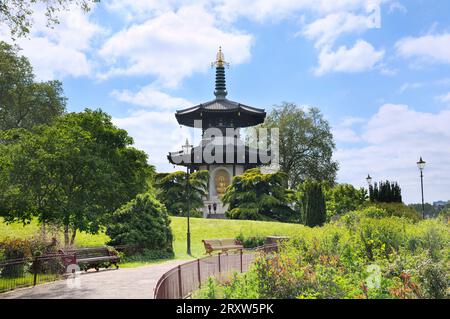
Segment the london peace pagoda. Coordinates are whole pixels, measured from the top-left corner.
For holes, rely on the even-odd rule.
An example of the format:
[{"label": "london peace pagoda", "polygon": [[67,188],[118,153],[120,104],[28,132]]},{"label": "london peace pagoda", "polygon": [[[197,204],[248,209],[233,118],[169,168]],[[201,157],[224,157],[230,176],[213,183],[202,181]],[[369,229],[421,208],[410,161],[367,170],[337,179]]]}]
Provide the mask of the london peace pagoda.
[{"label": "london peace pagoda", "polygon": [[240,136],[240,129],[254,126],[263,123],[266,116],[265,110],[249,106],[227,99],[228,93],[226,89],[225,68],[228,64],[225,59],[220,47],[216,60],[212,65],[216,70],[214,99],[210,101],[188,108],[176,111],[175,117],[180,125],[202,129],[202,139],[198,146],[194,147],[187,142],[182,151],[168,153],[168,159],[172,164],[184,166],[191,172],[198,170],[209,170],[208,195],[204,198],[203,217],[208,218],[224,218],[227,207],[222,204],[221,199],[226,189],[230,184],[233,177],[242,174],[245,170],[259,166],[267,163],[262,163],[257,149],[245,145]]}]

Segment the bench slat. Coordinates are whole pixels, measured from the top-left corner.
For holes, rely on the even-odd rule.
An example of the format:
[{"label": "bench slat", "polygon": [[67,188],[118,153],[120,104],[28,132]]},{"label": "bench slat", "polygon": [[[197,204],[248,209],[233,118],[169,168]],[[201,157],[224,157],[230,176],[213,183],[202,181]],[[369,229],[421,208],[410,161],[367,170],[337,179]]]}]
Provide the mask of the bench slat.
[{"label": "bench slat", "polygon": [[203,240],[206,252],[207,253],[211,254],[211,252],[216,251],[224,251],[238,249],[243,249],[243,245],[238,241],[234,239],[213,239],[211,240]]},{"label": "bench slat", "polygon": [[89,258],[77,259],[77,262],[80,263],[86,263],[98,261],[116,260],[119,258],[116,256],[110,256],[106,257],[106,256],[104,257],[99,257]]}]

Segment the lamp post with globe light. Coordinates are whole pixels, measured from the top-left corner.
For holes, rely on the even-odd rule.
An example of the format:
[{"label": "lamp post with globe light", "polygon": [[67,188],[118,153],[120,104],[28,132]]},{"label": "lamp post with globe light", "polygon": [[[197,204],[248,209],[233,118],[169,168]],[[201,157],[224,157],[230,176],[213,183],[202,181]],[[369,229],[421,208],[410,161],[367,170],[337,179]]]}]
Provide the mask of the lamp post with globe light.
[{"label": "lamp post with globe light", "polygon": [[187,254],[191,256],[191,243],[190,222],[190,196],[189,192],[190,188],[189,182],[190,166],[190,157],[193,145],[190,145],[188,139],[186,139],[186,143],[182,146],[183,152],[183,153],[186,157],[186,161],[185,161],[187,169],[186,170],[186,197],[187,203]]},{"label": "lamp post with globe light", "polygon": [[373,194],[372,183],[373,179],[371,178],[370,173],[366,179],[367,183],[368,183],[369,193],[369,198],[371,202],[373,199]]},{"label": "lamp post with globe light", "polygon": [[424,220],[425,218],[425,214],[424,197],[423,180],[423,171],[425,167],[426,163],[425,160],[424,162],[421,156],[420,159],[417,163],[417,165],[420,171],[421,183],[421,187],[422,205],[422,214]]}]

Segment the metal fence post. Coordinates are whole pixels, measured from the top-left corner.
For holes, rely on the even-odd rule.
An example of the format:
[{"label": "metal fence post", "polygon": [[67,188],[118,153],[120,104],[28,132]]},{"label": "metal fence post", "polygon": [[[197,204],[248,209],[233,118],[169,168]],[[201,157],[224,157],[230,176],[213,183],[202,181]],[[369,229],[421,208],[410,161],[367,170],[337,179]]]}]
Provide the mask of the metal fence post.
[{"label": "metal fence post", "polygon": [[219,273],[221,273],[221,258],[220,257],[221,253],[219,251],[218,256],[218,261]]},{"label": "metal fence post", "polygon": [[201,288],[201,270],[200,259],[197,259],[198,277],[199,284],[199,288]]},{"label": "metal fence post", "polygon": [[182,284],[181,269],[181,265],[179,265],[178,268],[178,273],[179,289],[179,299],[183,299],[182,288]]},{"label": "metal fence post", "polygon": [[36,286],[37,285],[37,281],[38,265],[38,257],[35,257],[32,264],[33,270],[33,286]]},{"label": "metal fence post", "polygon": [[243,251],[241,248],[240,253],[240,270],[242,274],[243,271]]}]

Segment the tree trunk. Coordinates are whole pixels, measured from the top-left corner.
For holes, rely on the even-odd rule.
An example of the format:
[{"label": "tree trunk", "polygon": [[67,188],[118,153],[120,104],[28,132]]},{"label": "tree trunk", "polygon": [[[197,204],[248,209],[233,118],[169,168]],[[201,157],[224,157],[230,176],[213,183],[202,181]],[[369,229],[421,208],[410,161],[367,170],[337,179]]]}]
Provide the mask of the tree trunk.
[{"label": "tree trunk", "polygon": [[46,233],[46,227],[45,222],[42,222],[41,227],[41,234],[43,241],[46,241],[47,238]]},{"label": "tree trunk", "polygon": [[67,247],[68,247],[70,242],[69,241],[69,227],[68,225],[64,225],[64,246]]},{"label": "tree trunk", "polygon": [[73,229],[71,238],[70,245],[72,246],[74,245],[74,241],[76,236],[76,231],[77,233],[76,229]]}]

